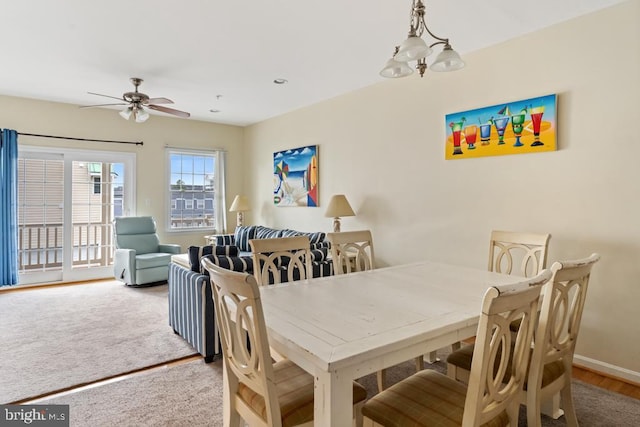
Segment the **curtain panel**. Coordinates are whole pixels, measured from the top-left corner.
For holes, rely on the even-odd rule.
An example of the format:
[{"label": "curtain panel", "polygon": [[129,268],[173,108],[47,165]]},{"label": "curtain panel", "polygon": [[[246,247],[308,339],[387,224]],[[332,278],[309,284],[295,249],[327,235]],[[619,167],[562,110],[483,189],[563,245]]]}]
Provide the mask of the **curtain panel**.
[{"label": "curtain panel", "polygon": [[17,131],[3,128],[0,135],[0,287],[18,284],[18,238],[17,217],[17,164],[18,152]]}]

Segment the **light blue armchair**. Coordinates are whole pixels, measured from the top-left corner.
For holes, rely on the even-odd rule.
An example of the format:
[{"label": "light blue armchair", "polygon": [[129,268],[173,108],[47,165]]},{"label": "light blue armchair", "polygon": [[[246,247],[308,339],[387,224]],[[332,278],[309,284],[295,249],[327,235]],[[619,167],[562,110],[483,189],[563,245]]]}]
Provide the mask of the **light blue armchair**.
[{"label": "light blue armchair", "polygon": [[172,244],[160,244],[156,229],[155,220],[151,217],[116,217],[114,221],[115,252],[114,267],[114,277],[130,286],[138,286],[158,282],[166,282],[168,275],[168,268],[172,254],[178,254],[182,251],[180,245]]}]

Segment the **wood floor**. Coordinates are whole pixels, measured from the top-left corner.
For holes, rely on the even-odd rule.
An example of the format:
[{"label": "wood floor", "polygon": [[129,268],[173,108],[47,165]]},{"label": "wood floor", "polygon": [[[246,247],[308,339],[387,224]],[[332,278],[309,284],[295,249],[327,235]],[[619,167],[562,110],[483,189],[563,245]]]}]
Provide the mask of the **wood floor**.
[{"label": "wood floor", "polygon": [[589,370],[574,366],[573,371],[573,378],[577,379],[586,383],[603,388],[607,390],[625,395],[640,400],[640,385],[634,384]]}]

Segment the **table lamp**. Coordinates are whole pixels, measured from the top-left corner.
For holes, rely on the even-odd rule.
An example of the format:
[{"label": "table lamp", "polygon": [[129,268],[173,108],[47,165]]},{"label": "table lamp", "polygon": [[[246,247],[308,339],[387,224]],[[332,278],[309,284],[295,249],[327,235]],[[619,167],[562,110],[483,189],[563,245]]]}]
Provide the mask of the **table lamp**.
[{"label": "table lamp", "polygon": [[231,212],[237,212],[237,226],[243,226],[243,212],[250,210],[250,206],[246,197],[242,195],[236,195],[231,206],[229,210]]},{"label": "table lamp", "polygon": [[333,232],[340,232],[340,217],[355,216],[355,214],[352,208],[344,195],[338,194],[331,197],[329,204],[325,213],[326,217],[334,217],[333,226]]}]

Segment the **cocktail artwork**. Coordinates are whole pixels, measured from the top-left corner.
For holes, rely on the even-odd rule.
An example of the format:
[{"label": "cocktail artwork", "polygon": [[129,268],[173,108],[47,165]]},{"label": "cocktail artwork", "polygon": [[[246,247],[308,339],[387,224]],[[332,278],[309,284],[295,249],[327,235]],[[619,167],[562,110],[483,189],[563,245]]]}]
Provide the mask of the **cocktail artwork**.
[{"label": "cocktail artwork", "polygon": [[448,125],[452,128],[453,142],[453,148],[454,146],[453,154],[458,155],[463,154],[461,147],[461,133],[465,119],[464,120],[464,116],[461,121],[453,122]]},{"label": "cocktail artwork", "polygon": [[522,109],[519,114],[513,115],[511,116],[512,126],[513,132],[516,139],[513,147],[520,147],[524,145],[520,139],[522,134],[526,113],[526,109]]},{"label": "cocktail artwork", "polygon": [[494,119],[493,120],[494,125],[497,133],[498,135],[498,145],[502,145],[505,144],[504,140],[504,136],[507,125],[509,122],[510,117],[508,116],[504,116],[506,117],[501,117]]},{"label": "cocktail artwork", "polygon": [[534,141],[530,146],[541,146],[545,144],[540,141],[540,135],[542,119],[545,110],[544,106],[531,107],[531,120],[533,128]]},{"label": "cocktail artwork", "polygon": [[472,150],[476,148],[475,145],[477,136],[477,132],[478,128],[476,125],[470,125],[464,128],[464,134],[465,140],[468,145],[468,150]]},{"label": "cocktail artwork", "polygon": [[445,147],[445,159],[459,159],[501,155],[528,153],[537,153],[556,150],[557,132],[557,95],[552,94],[533,98],[524,99],[446,114],[445,119],[446,132]]},{"label": "cocktail artwork", "polygon": [[490,141],[491,133],[491,123],[485,123],[487,124],[482,124],[478,127],[480,127],[480,131],[481,145],[489,145]]}]

